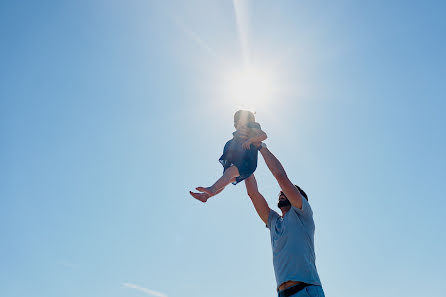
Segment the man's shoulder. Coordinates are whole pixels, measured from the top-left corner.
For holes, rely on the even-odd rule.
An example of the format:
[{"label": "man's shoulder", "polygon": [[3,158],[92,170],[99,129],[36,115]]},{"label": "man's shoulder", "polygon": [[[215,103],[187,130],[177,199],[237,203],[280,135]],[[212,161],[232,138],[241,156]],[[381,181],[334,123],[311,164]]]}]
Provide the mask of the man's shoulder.
[{"label": "man's shoulder", "polygon": [[293,206],[293,208],[299,212],[303,212],[308,211],[312,212],[311,206],[310,205],[308,201],[305,197],[302,196],[304,195],[300,195],[301,197],[302,205],[300,209],[296,207]]},{"label": "man's shoulder", "polygon": [[300,209],[294,206],[291,208],[294,214],[301,218],[306,219],[304,220],[312,219],[313,215],[313,212],[310,205],[306,199],[304,198],[302,198],[302,206]]},{"label": "man's shoulder", "polygon": [[276,220],[280,218],[280,215],[275,211],[271,209],[270,210],[268,218],[268,225],[267,223],[266,227],[269,228],[273,225],[274,225]]},{"label": "man's shoulder", "polygon": [[276,211],[270,208],[270,212],[269,215],[275,218],[279,218],[281,216]]}]

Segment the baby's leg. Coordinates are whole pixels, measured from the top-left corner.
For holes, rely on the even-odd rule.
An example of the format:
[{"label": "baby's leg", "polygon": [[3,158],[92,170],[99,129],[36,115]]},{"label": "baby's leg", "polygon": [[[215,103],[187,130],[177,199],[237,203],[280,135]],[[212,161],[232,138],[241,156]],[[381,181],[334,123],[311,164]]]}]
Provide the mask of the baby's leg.
[{"label": "baby's leg", "polygon": [[196,188],[197,190],[208,194],[211,196],[213,196],[217,194],[223,190],[225,186],[234,181],[236,177],[240,176],[238,169],[236,166],[232,166],[228,168],[227,168],[224,173],[222,177],[221,177],[210,187],[205,188],[203,187],[198,187]]}]

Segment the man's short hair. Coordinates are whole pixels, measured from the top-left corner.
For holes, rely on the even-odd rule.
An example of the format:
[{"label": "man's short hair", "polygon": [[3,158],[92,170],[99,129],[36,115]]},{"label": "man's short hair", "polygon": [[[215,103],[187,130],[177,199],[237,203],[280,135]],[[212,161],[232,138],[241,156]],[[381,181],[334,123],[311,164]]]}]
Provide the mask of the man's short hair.
[{"label": "man's short hair", "polygon": [[294,186],[299,190],[299,191],[302,196],[308,201],[308,197],[304,190],[303,190],[297,185]]}]

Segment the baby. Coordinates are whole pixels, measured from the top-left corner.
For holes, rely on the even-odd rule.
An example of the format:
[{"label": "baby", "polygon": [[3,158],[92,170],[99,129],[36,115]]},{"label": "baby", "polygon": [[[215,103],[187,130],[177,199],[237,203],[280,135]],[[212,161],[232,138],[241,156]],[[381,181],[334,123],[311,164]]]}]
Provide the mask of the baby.
[{"label": "baby", "polygon": [[224,147],[223,154],[219,160],[224,169],[223,174],[211,187],[197,187],[196,189],[199,193],[189,192],[193,197],[205,203],[211,197],[219,193],[230,183],[236,184],[250,176],[255,171],[257,166],[258,150],[252,143],[263,142],[267,137],[266,133],[262,131],[260,125],[255,122],[255,117],[252,112],[244,110],[238,110],[234,116],[234,126],[236,130],[233,134],[233,138],[226,143]]}]

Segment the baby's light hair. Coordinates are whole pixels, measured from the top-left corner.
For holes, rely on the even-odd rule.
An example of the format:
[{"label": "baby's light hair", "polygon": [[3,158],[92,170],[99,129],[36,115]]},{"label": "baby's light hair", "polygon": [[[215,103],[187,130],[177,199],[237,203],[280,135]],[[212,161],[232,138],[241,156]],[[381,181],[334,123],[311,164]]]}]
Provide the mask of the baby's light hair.
[{"label": "baby's light hair", "polygon": [[246,122],[255,122],[255,116],[253,112],[246,110],[238,110],[234,115],[234,121],[237,122],[241,119],[246,119]]}]

